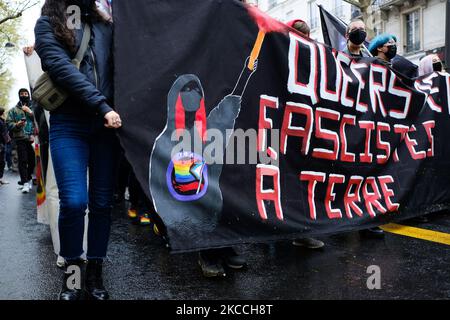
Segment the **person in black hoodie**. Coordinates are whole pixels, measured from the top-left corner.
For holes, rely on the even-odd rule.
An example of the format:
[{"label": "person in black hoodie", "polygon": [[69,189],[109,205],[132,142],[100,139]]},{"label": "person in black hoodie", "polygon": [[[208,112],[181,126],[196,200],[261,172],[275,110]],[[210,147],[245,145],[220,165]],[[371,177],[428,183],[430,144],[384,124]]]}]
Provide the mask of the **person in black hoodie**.
[{"label": "person in black hoodie", "polygon": [[[121,118],[113,109],[112,25],[101,17],[97,10],[95,0],[46,0],[42,10],[42,15],[38,20],[35,27],[35,49],[41,58],[43,70],[47,72],[55,84],[65,90],[69,95],[68,99],[57,109],[51,113],[49,138],[52,158],[60,197],[59,231],[60,237],[60,255],[68,262],[59,299],[64,300],[77,300],[82,298],[83,292],[80,286],[72,286],[68,281],[72,279],[72,272],[82,267],[84,220],[86,209],[89,209],[87,261],[85,281],[85,290],[89,298],[99,300],[109,299],[109,295],[103,284],[102,274],[103,268],[103,260],[106,256],[110,230],[116,167],[119,151],[115,129],[122,127]],[[71,62],[80,46],[84,30],[89,25],[91,29],[91,37],[88,48],[83,58],[79,70]],[[77,5],[81,11],[81,28],[70,28],[68,10],[71,5]],[[89,171],[89,189],[87,180]]]},{"label": "person in black hoodie", "polygon": [[17,147],[18,161],[20,177],[19,184],[23,186],[21,191],[24,193],[30,192],[33,184],[32,177],[35,167],[35,154],[33,146],[34,140],[34,119],[32,103],[28,89],[23,88],[18,91],[19,101],[15,107],[9,110],[6,122]]}]

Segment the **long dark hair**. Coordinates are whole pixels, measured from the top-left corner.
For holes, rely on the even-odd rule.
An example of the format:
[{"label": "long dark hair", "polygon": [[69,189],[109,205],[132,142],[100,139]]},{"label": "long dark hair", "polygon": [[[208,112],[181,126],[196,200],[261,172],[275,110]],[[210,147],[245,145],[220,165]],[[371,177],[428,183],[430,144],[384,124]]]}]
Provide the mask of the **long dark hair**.
[{"label": "long dark hair", "polygon": [[[67,23],[68,16],[67,13],[67,7],[72,4],[73,4],[73,0],[46,0],[43,6],[41,11],[41,15],[49,17],[51,23],[55,34],[56,38],[68,48],[70,52],[74,53],[76,50],[76,43],[74,30],[68,28]],[[90,18],[91,21],[101,21],[106,22],[100,15],[97,11],[96,5],[94,1]]]}]

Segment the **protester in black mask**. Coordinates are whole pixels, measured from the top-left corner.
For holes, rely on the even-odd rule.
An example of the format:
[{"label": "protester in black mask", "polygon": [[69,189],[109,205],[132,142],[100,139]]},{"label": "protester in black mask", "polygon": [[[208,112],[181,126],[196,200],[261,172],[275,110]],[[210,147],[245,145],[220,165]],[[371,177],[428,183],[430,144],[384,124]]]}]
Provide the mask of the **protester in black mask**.
[{"label": "protester in black mask", "polygon": [[31,105],[30,94],[27,89],[23,88],[18,91],[19,101],[14,108],[8,112],[7,121],[8,128],[12,135],[12,138],[16,144],[17,148],[19,167],[21,191],[24,193],[29,193],[33,186],[32,177],[35,167],[35,155],[33,147],[34,137],[34,117]]},{"label": "protester in black mask", "polygon": [[381,34],[372,40],[369,46],[369,50],[374,57],[377,57],[383,61],[387,64],[391,65],[391,61],[397,54],[397,39],[394,35],[386,34]]},{"label": "protester in black mask", "polygon": [[[387,34],[383,34],[376,37],[371,41],[368,49],[373,56],[378,58],[386,64],[391,65],[391,59],[395,57],[397,48],[396,43],[397,40],[395,36]],[[371,238],[384,238],[384,232],[380,227],[375,227],[359,231],[361,236]]]},{"label": "protester in black mask", "polygon": [[444,70],[443,65],[438,55],[434,54],[431,54],[426,56],[420,60],[419,69],[419,76],[421,76],[434,72],[443,72]]},{"label": "protester in black mask", "polygon": [[347,45],[343,52],[353,57],[367,57],[369,56],[363,45],[364,42],[367,36],[366,29],[365,25],[363,21],[358,19],[353,21],[347,26],[346,33]]}]

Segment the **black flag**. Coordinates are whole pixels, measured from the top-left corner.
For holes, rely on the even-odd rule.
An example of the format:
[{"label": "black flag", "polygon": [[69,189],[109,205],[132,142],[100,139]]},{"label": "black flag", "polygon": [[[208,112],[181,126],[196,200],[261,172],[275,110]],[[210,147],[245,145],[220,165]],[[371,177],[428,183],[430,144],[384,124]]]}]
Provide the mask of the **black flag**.
[{"label": "black flag", "polygon": [[[326,10],[320,5],[318,5],[319,7],[324,43],[340,51],[344,50],[346,46],[347,42],[346,36],[346,31],[347,25],[341,20],[330,13]],[[392,60],[392,65],[393,69],[399,72],[403,75],[409,78],[413,78],[417,77],[418,73],[418,66],[402,56],[398,55]],[[365,41],[364,44],[365,48],[368,48],[370,42]]]},{"label": "black flag", "polygon": [[450,0],[447,0],[446,7],[446,34],[445,53],[445,61],[444,61],[447,67],[447,71],[449,70],[450,62],[450,46],[449,48],[450,42]]},{"label": "black flag", "polygon": [[346,24],[338,18],[334,16],[323,8],[322,5],[318,5],[319,9],[322,28],[324,43],[331,47],[338,49],[340,51],[344,50],[347,42],[345,37],[346,31]]}]

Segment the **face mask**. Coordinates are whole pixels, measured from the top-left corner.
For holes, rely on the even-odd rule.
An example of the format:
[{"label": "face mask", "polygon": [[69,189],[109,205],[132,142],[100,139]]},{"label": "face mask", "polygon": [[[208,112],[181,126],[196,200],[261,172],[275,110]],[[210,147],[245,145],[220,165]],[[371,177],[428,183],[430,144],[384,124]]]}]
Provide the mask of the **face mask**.
[{"label": "face mask", "polygon": [[388,59],[391,59],[395,57],[397,53],[397,46],[395,45],[390,45],[392,46],[388,46],[388,50],[385,54]]},{"label": "face mask", "polygon": [[20,96],[19,98],[21,103],[24,104],[28,104],[30,100],[30,97],[28,96]]},{"label": "face mask", "polygon": [[367,34],[366,32],[362,30],[356,29],[349,33],[349,39],[353,44],[357,45],[361,45],[364,41],[366,38]]},{"label": "face mask", "polygon": [[441,72],[443,68],[442,63],[440,62],[437,62],[433,63],[433,71],[437,72]]}]

